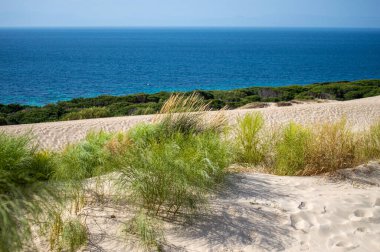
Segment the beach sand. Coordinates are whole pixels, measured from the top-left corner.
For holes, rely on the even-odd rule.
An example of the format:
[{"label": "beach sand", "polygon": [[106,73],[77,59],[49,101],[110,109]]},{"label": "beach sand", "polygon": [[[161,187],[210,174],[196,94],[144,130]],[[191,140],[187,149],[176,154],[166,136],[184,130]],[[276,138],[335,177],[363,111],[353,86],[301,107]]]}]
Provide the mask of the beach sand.
[{"label": "beach sand", "polygon": [[[308,124],[319,123],[328,121],[331,122],[339,120],[344,116],[347,120],[348,124],[355,130],[362,130],[366,128],[375,121],[380,119],[380,96],[348,101],[332,101],[321,103],[310,103],[294,105],[289,107],[281,107],[271,106],[266,108],[252,109],[241,109],[224,111],[231,125],[236,122],[236,118],[250,112],[256,111],[262,113],[268,127],[279,125],[292,121],[303,124]],[[39,144],[40,148],[58,150],[70,143],[74,143],[84,138],[89,131],[96,131],[103,130],[109,132],[125,131],[137,123],[153,121],[154,115],[144,115],[142,116],[134,116],[92,119],[72,121],[54,122],[22,125],[0,126],[0,130],[10,134],[21,134],[30,133],[35,137],[35,141]],[[207,116],[213,116],[216,112],[209,112]]]},{"label": "beach sand", "polygon": [[[164,220],[164,227],[163,231],[165,240],[162,247],[163,251],[199,251],[314,251],[320,252],[331,251],[377,251],[380,247],[380,164],[376,162],[372,162],[353,169],[342,170],[340,178],[333,178],[325,176],[301,177],[278,176],[258,173],[242,173],[229,175],[224,186],[217,195],[211,197],[209,205],[194,218],[191,223]],[[127,235],[123,230],[125,223],[133,217],[131,209],[126,206],[115,206],[111,204],[107,204],[100,206],[89,206],[82,210],[82,218],[86,220],[90,235],[90,242],[84,251],[144,251],[144,247],[138,245],[137,239]]]},{"label": "beach sand", "polygon": [[[257,173],[241,173],[229,175],[224,186],[217,195],[212,195],[209,205],[190,223],[181,224],[169,221],[164,224],[164,235],[166,240],[163,246],[163,251],[348,251],[380,251],[380,165],[375,162],[353,169],[341,170],[337,179],[326,176],[302,177],[286,177]],[[261,111],[268,126],[274,126],[293,121],[304,124],[309,124],[340,120],[343,116],[354,130],[364,130],[380,118],[380,96],[343,102],[335,101],[323,103],[294,105],[289,107],[271,107],[259,109],[233,110],[225,112],[230,124],[234,124],[238,116],[254,111]],[[109,118],[0,127],[5,133],[20,134],[30,132],[35,135],[35,139],[43,148],[60,149],[67,144],[81,140],[90,130],[123,131],[140,122],[150,122],[154,116],[132,116],[128,117]],[[128,237],[123,230],[123,225],[132,215],[128,205],[115,206],[107,203],[100,205],[89,205],[82,210],[81,215],[85,220],[89,233],[89,242],[84,251],[143,251],[132,238]],[[207,116],[213,116],[215,112],[209,112]]]}]

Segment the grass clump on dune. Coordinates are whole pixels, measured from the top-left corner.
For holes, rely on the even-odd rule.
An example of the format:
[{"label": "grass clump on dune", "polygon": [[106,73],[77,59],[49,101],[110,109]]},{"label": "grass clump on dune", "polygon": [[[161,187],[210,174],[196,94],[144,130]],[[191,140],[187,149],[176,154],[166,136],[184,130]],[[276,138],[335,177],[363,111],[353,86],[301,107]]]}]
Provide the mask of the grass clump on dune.
[{"label": "grass clump on dune", "polygon": [[236,135],[237,151],[237,160],[242,163],[247,163],[257,165],[264,161],[266,153],[268,150],[269,145],[267,142],[266,135],[263,134],[264,121],[263,116],[259,113],[249,113],[243,117],[238,119]]},{"label": "grass clump on dune", "polygon": [[62,212],[55,212],[52,216],[52,220],[50,224],[49,241],[50,248],[48,249],[51,251],[68,251],[73,252],[78,251],[78,249],[86,244],[88,240],[88,234],[87,227],[81,222],[77,219],[69,219],[64,221],[62,218]]},{"label": "grass clump on dune", "polygon": [[362,138],[363,143],[363,147],[361,149],[362,158],[367,159],[380,159],[380,121],[378,121],[378,122],[371,126],[369,130],[364,135],[363,140]]},{"label": "grass clump on dune", "polygon": [[[223,178],[224,170],[229,165],[228,148],[227,143],[220,139],[218,135],[214,133],[203,133],[190,136],[179,132],[169,137],[160,135],[160,128],[155,125],[157,132],[142,142],[132,139],[133,143],[124,160],[123,179],[129,182],[136,199],[141,200],[144,206],[156,214],[160,214],[160,210],[175,214],[180,208],[191,209],[195,209],[199,203],[203,201],[206,194]],[[146,127],[142,129],[138,129],[140,134],[149,135],[146,131],[153,130]]]},{"label": "grass clump on dune", "polygon": [[191,133],[204,132],[209,130],[212,131],[217,131],[225,128],[226,120],[223,114],[223,110],[219,111],[211,118],[205,118],[205,113],[211,110],[208,103],[205,103],[202,97],[196,93],[192,93],[189,97],[182,94],[174,94],[165,102],[155,120],[157,122],[162,125],[165,130],[170,133],[180,132],[185,133]]},{"label": "grass clump on dune", "polygon": [[283,175],[296,175],[300,173],[305,167],[307,162],[306,157],[308,154],[309,149],[309,145],[311,138],[311,132],[307,129],[301,126],[294,123],[289,123],[282,131],[280,135],[280,139],[276,142],[275,147],[275,156],[274,169],[276,174]]},{"label": "grass clump on dune", "polygon": [[140,212],[126,224],[125,231],[138,237],[142,244],[147,248],[155,247],[160,251],[159,247],[159,243],[163,241],[163,235],[159,223],[153,218],[149,216],[143,212]]},{"label": "grass clump on dune", "polygon": [[50,154],[46,152],[38,152],[36,147],[30,145],[30,137],[26,136],[20,136],[18,137],[10,136],[0,133],[0,251],[18,251],[30,245],[31,230],[31,226],[39,213],[41,213],[48,204],[47,199],[51,200],[51,193],[48,186],[45,182],[50,176],[54,167],[54,163]]},{"label": "grass clump on dune", "polygon": [[56,180],[70,180],[74,181],[97,176],[110,171],[111,167],[107,166],[107,162],[111,159],[110,153],[104,147],[108,141],[112,138],[112,134],[101,132],[94,132],[87,134],[85,140],[79,143],[67,146],[65,150],[58,156],[60,164],[55,171],[54,176]]},{"label": "grass clump on dune", "polygon": [[236,140],[238,148],[236,161],[253,165],[263,165],[269,170],[279,175],[312,175],[335,171],[340,169],[349,168],[372,159],[380,158],[380,123],[374,124],[368,131],[362,132],[352,132],[344,119],[334,123],[323,123],[315,125],[304,126],[294,123],[290,123],[279,129],[274,129],[270,132],[267,130],[264,135],[263,128],[264,122],[260,114],[249,114],[238,121]]},{"label": "grass clump on dune", "polygon": [[66,221],[63,225],[62,232],[62,248],[68,251],[73,252],[77,251],[81,246],[85,245],[88,239],[87,229],[85,225],[83,224],[78,220],[68,220],[70,221]]},{"label": "grass clump on dune", "polygon": [[350,168],[357,164],[358,156],[356,149],[361,147],[361,143],[357,141],[357,134],[361,133],[354,134],[347,126],[346,120],[342,119],[341,121],[334,123],[326,123],[314,126],[313,129],[313,135],[310,143],[310,147],[307,151],[307,165],[304,172],[304,175],[311,175],[320,173],[331,172],[341,169]]},{"label": "grass clump on dune", "polygon": [[[130,185],[136,199],[140,200],[148,211],[157,215],[162,211],[168,214],[176,214],[180,209],[187,210],[195,209],[200,203],[204,202],[206,194],[218,184],[223,179],[224,169],[228,167],[230,161],[229,154],[229,145],[221,136],[224,121],[218,116],[206,124],[201,116],[208,108],[198,96],[194,95],[189,98],[174,96],[164,105],[165,111],[170,113],[163,115],[159,115],[155,124],[137,126],[129,132],[131,143],[123,161],[123,182]],[[192,114],[186,106],[192,108],[197,107],[198,111]],[[181,113],[177,109],[179,104],[181,104]]]}]

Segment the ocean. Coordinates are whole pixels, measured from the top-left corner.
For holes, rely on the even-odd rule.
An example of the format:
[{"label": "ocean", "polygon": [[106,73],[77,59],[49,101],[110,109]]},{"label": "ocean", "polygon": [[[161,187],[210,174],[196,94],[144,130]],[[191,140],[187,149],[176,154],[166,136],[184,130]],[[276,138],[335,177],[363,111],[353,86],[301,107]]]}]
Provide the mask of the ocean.
[{"label": "ocean", "polygon": [[13,103],[40,105],[80,97],[92,97],[104,94],[121,95],[144,92],[151,93],[162,91],[185,91],[197,89],[214,90],[218,89],[223,90],[254,86],[281,86],[295,84],[308,84],[318,82],[380,78],[380,30],[372,29],[349,29],[225,28],[130,28],[126,29],[106,28],[79,29],[49,28],[40,29],[20,28],[15,29],[3,28],[0,32],[0,103],[6,104]]}]

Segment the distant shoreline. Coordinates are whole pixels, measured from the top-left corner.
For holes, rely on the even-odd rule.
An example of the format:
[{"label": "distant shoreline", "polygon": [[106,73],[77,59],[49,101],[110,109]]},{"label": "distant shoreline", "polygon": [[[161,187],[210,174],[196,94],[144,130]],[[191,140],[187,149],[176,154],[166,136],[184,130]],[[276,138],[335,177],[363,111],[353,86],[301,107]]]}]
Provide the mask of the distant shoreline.
[{"label": "distant shoreline", "polygon": [[[162,105],[170,96],[173,92],[160,92],[152,94],[140,93],[131,95],[119,96],[103,95],[91,98],[77,98],[67,101],[63,101],[46,105],[41,107],[16,104],[0,105],[0,125],[8,125],[73,120],[110,117],[153,114],[159,111]],[[266,103],[275,102],[279,106],[292,106],[286,103],[293,100],[307,100],[322,99],[337,100],[341,101],[376,96],[380,95],[380,80],[368,80],[332,82],[328,82],[303,85],[297,85],[274,87],[254,87],[226,90],[197,90],[186,92],[174,92],[179,93],[189,94],[196,91],[209,105],[211,110],[217,110],[223,108],[234,109],[243,107],[254,108],[266,107]]]}]

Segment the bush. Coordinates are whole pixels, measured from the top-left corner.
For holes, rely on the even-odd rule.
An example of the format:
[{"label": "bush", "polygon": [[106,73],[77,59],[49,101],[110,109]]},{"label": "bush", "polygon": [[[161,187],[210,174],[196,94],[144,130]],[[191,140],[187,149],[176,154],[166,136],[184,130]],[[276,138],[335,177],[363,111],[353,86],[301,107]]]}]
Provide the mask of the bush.
[{"label": "bush", "polygon": [[264,160],[266,152],[268,151],[268,144],[266,141],[265,137],[262,133],[264,122],[263,116],[259,113],[249,113],[243,117],[238,119],[236,136],[237,150],[238,148],[237,159],[238,162],[247,163],[256,165],[261,163]]},{"label": "bush", "polygon": [[93,108],[89,108],[83,109],[77,112],[71,112],[67,114],[65,114],[62,118],[62,120],[76,120],[85,119],[98,118],[107,117],[111,116],[111,115],[110,111],[106,108],[102,107],[91,107]]},{"label": "bush", "polygon": [[5,125],[7,125],[6,115],[2,114],[0,114],[0,126]]}]

